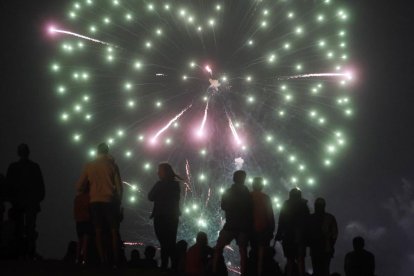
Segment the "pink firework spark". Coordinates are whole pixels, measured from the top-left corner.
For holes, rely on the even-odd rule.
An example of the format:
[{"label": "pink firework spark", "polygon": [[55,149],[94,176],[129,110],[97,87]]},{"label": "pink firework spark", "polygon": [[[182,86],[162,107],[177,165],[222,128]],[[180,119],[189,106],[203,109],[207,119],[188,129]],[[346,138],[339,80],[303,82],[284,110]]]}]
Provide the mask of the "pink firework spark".
[{"label": "pink firework spark", "polygon": [[84,35],[69,31],[61,29],[59,29],[54,26],[49,26],[48,29],[49,34],[53,35],[56,34],[63,34],[72,36],[87,40],[97,43],[109,46],[117,47],[116,46],[106,42],[90,37]]}]

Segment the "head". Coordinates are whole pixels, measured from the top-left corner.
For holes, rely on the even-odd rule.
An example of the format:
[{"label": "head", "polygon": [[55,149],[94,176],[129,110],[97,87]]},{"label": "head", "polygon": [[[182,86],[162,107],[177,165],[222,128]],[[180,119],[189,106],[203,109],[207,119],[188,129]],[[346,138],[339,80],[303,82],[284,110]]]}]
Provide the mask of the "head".
[{"label": "head", "polygon": [[131,251],[130,257],[131,261],[136,261],[140,260],[140,252],[136,249],[135,249]]},{"label": "head", "polygon": [[177,242],[176,247],[176,252],[179,254],[185,254],[187,250],[188,246],[188,244],[185,240],[181,240]]},{"label": "head", "polygon": [[362,237],[358,236],[353,239],[353,247],[355,251],[364,249],[365,243],[364,239]]},{"label": "head", "polygon": [[264,181],[262,177],[255,177],[253,181],[253,185],[252,186],[254,191],[262,191],[262,190],[264,186]]},{"label": "head", "polygon": [[151,260],[155,258],[156,250],[157,249],[153,246],[146,246],[144,253],[146,259],[151,259]]},{"label": "head", "polygon": [[169,163],[160,163],[158,167],[158,175],[160,180],[166,180],[170,181],[175,179],[176,175],[177,176],[172,167]]},{"label": "head", "polygon": [[246,177],[246,172],[242,170],[237,170],[239,171],[235,171],[233,175],[233,180],[235,184],[244,184]]},{"label": "head", "polygon": [[298,201],[302,199],[302,195],[300,190],[297,188],[293,188],[289,193],[289,199],[293,200]]},{"label": "head", "polygon": [[323,198],[317,198],[315,201],[314,205],[315,213],[324,213],[325,211],[326,202],[325,201]]},{"label": "head", "polygon": [[23,143],[19,145],[17,149],[18,156],[21,158],[28,158],[30,154],[30,150],[28,145],[24,143]]},{"label": "head", "polygon": [[98,155],[105,155],[109,153],[109,146],[105,143],[100,143],[97,147],[97,151]]},{"label": "head", "polygon": [[206,233],[204,232],[198,232],[196,239],[196,243],[202,245],[202,246],[206,246],[208,243],[208,237]]}]

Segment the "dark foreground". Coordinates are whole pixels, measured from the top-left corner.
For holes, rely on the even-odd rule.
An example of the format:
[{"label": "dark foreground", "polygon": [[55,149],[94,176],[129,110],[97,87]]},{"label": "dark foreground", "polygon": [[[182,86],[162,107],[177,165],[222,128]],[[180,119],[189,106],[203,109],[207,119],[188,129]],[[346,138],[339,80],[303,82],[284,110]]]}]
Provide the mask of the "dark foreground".
[{"label": "dark foreground", "polygon": [[88,266],[83,267],[65,263],[61,261],[51,260],[45,261],[0,261],[0,275],[24,275],[43,276],[54,275],[52,276],[61,275],[92,275],[90,276],[99,275],[123,275],[127,276],[131,275],[149,276],[168,275],[168,274],[157,269],[121,268],[117,269]]}]

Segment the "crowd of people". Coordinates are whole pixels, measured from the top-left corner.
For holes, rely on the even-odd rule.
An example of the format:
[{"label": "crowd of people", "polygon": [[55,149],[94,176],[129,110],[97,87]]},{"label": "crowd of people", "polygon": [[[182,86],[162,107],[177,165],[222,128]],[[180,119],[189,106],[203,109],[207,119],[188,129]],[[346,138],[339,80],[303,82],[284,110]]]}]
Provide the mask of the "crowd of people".
[{"label": "crowd of people", "polygon": [[[176,241],[180,214],[180,183],[183,179],[176,174],[169,163],[161,163],[158,167],[158,180],[148,194],[148,200],[154,203],[151,217],[153,221],[154,233],[159,242],[161,264],[154,259],[158,249],[150,245],[145,248],[144,259],[136,248],[131,253],[131,258],[127,263],[119,228],[123,218],[122,200],[123,188],[119,169],[114,159],[109,153],[109,146],[102,142],[97,148],[97,158],[86,165],[76,185],[76,196],[74,200],[74,216],[78,241],[69,244],[65,260],[82,265],[95,263],[99,265],[111,265],[114,269],[124,264],[134,268],[158,268],[176,275],[200,276],[207,275],[228,275],[223,252],[224,248],[235,240],[240,253],[240,275],[295,275],[302,276],[307,275],[305,268],[305,258],[308,247],[310,253],[313,275],[317,276],[340,275],[330,273],[330,262],[334,255],[336,241],[338,237],[338,226],[334,216],[325,211],[326,203],[323,198],[317,198],[314,203],[314,213],[310,213],[306,200],[302,198],[301,191],[297,188],[290,190],[288,199],[281,206],[277,228],[270,198],[263,191],[264,186],[262,177],[255,177],[251,192],[245,184],[246,172],[241,170],[234,172],[232,185],[222,194],[221,207],[225,214],[225,223],[219,234],[214,248],[209,246],[207,234],[203,232],[197,233],[196,243],[189,248],[186,240]],[[45,188],[40,166],[29,159],[30,151],[26,143],[18,146],[19,161],[10,164],[6,176],[0,176],[0,237],[0,259],[36,259],[36,241],[38,235],[36,231],[36,217],[40,210],[40,204],[45,196]],[[344,266],[345,276],[374,276],[375,266],[374,255],[364,249],[364,238],[356,237],[353,241],[354,250],[345,256]],[[275,246],[276,242],[281,242],[286,262],[284,273],[275,259],[276,252]],[[5,207],[4,202],[9,202],[11,206],[7,211],[8,219],[4,220]]]}]

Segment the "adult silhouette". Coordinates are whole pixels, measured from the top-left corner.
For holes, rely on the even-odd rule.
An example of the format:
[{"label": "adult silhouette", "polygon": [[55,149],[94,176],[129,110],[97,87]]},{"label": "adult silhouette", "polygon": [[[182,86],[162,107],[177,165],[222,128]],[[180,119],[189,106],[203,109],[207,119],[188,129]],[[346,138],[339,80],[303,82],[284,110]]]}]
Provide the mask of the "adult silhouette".
[{"label": "adult silhouette", "polygon": [[9,194],[9,199],[16,213],[17,231],[18,238],[25,242],[20,253],[25,257],[34,258],[36,251],[36,238],[37,240],[36,223],[37,215],[40,211],[40,203],[44,200],[45,194],[45,188],[41,170],[38,164],[29,159],[30,151],[28,144],[20,144],[17,149],[18,156],[20,157],[19,161],[10,164],[6,176]]},{"label": "adult silhouette", "polygon": [[226,221],[224,226],[219,235],[215,250],[213,262],[213,273],[217,272],[219,258],[222,254],[223,250],[226,245],[230,244],[233,239],[235,239],[239,248],[240,258],[240,269],[241,275],[246,275],[247,257],[247,246],[252,229],[253,217],[253,212],[252,199],[248,188],[244,185],[246,177],[246,171],[239,170],[233,173],[233,178],[234,184],[227,190],[224,193],[221,200],[221,207],[225,212]]},{"label": "adult silhouette", "polygon": [[344,267],[346,276],[374,276],[375,270],[375,259],[374,255],[370,252],[364,249],[365,243],[364,239],[361,237],[355,237],[353,240],[353,246],[354,250],[346,254]]},{"label": "adult silhouette", "polygon": [[257,271],[257,275],[260,276],[262,275],[265,251],[269,246],[269,244],[273,237],[273,233],[275,229],[275,223],[273,210],[270,198],[269,196],[262,192],[264,185],[262,177],[255,177],[253,181],[253,190],[251,194],[253,206],[253,232],[251,240],[252,249],[256,251],[257,261],[256,265]]},{"label": "adult silhouette", "polygon": [[318,276],[329,276],[330,272],[329,268],[331,259],[334,253],[334,248],[338,235],[338,229],[335,217],[325,211],[326,201],[322,198],[316,198],[314,205],[314,213],[310,215],[308,227],[309,232],[308,232],[311,260],[312,258],[313,275]]},{"label": "adult silhouette", "polygon": [[97,158],[85,166],[81,176],[76,185],[77,192],[81,193],[89,188],[90,211],[95,230],[97,248],[101,263],[104,264],[109,261],[108,251],[105,245],[104,236],[104,232],[109,228],[111,239],[112,254],[114,266],[119,265],[120,242],[119,231],[119,227],[121,216],[120,208],[122,200],[123,187],[118,167],[113,157],[109,155],[109,148],[107,144],[102,143],[97,146]]},{"label": "adult silhouette", "polygon": [[297,270],[299,276],[305,276],[305,267],[304,260],[306,253],[305,228],[308,221],[310,212],[307,204],[307,200],[303,199],[300,189],[294,188],[289,192],[289,199],[285,201],[281,209],[278,224],[278,228],[275,240],[283,242],[282,243],[284,254],[287,259],[286,272],[286,276],[292,276],[293,272]]},{"label": "adult silhouette", "polygon": [[174,261],[176,239],[180,212],[179,206],[180,196],[180,187],[178,179],[180,179],[174,171],[170,164],[166,163],[161,163],[158,167],[158,173],[159,181],[155,183],[148,195],[148,199],[154,203],[153,212],[152,210],[151,218],[153,218],[155,234],[160,244],[161,250],[161,269],[167,269],[171,260],[172,266]]}]

